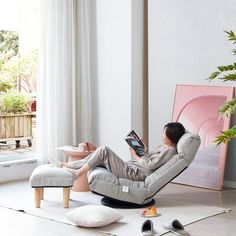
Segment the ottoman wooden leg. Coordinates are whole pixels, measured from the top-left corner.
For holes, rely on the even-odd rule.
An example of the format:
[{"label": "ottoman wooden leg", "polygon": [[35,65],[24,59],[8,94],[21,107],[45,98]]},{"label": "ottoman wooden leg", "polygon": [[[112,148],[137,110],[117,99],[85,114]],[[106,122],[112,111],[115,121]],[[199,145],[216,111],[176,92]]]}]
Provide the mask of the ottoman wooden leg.
[{"label": "ottoman wooden leg", "polygon": [[41,197],[42,195],[43,188],[35,188],[35,206],[36,208],[40,208]]},{"label": "ottoman wooden leg", "polygon": [[40,197],[42,201],[44,197],[44,188],[41,188],[40,194],[42,195]]},{"label": "ottoman wooden leg", "polygon": [[69,203],[70,191],[70,187],[66,187],[64,188],[63,189],[63,206],[64,208],[68,208],[69,207]]}]

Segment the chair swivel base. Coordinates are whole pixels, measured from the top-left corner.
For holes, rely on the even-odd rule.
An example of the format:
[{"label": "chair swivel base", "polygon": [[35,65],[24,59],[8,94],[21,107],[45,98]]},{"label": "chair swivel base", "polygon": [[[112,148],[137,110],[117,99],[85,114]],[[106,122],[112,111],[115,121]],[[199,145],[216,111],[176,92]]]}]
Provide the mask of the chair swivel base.
[{"label": "chair swivel base", "polygon": [[143,204],[139,204],[127,202],[114,199],[107,197],[105,197],[101,199],[101,203],[106,206],[114,208],[120,208],[129,209],[140,208],[144,208],[154,205],[155,201],[153,198],[150,202]]}]

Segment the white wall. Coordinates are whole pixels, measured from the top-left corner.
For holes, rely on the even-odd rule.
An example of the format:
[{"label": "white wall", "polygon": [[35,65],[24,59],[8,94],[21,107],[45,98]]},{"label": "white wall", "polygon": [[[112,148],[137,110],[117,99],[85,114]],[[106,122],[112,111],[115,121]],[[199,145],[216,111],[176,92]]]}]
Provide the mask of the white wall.
[{"label": "white wall", "polygon": [[[148,0],[149,28],[149,106],[150,114],[149,125],[150,129],[149,132],[150,146],[152,147],[161,141],[161,134],[164,124],[171,120],[172,110],[175,88],[176,84],[208,84],[207,78],[216,68],[216,66],[234,62],[235,60],[231,52],[233,48],[232,43],[228,42],[226,36],[223,30],[231,30],[236,31],[236,7],[235,0],[190,0],[164,0]],[[227,161],[225,180],[229,181],[236,181],[236,162],[235,158],[236,148],[235,141],[230,145]],[[217,81],[209,84],[230,85],[235,86],[235,83],[223,84]],[[235,116],[232,121],[235,123]]]},{"label": "white wall", "polygon": [[131,1],[123,0],[97,0],[94,12],[97,20],[96,27],[96,33],[93,37],[93,43],[97,41],[97,43],[91,51],[95,50],[96,55],[91,56],[94,58],[93,64],[94,72],[93,70],[92,78],[95,85],[93,89],[95,98],[94,101],[93,118],[95,133],[94,140],[96,144],[110,146],[118,154],[123,156],[128,154],[127,151],[127,146],[124,141],[124,137],[130,128],[131,122],[131,97],[130,93],[131,87],[131,7]]},{"label": "white wall", "polygon": [[127,144],[124,140],[125,135],[132,129],[135,129],[141,136],[143,132],[143,93],[142,84],[143,70],[142,51],[143,46],[142,21],[139,17],[143,18],[143,0],[97,0],[91,2],[91,59],[92,57],[91,65],[92,71],[91,75],[92,79],[93,107],[93,127],[94,143],[98,145],[106,145],[112,148],[119,156],[125,160],[131,159]]}]

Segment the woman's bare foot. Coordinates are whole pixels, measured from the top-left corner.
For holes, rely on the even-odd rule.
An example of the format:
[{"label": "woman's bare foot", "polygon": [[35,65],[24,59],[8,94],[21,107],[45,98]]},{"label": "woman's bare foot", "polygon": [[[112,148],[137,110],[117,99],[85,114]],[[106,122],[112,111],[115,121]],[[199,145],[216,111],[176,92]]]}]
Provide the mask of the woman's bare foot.
[{"label": "woman's bare foot", "polygon": [[55,158],[56,157],[48,157],[48,160],[51,165],[52,163],[52,166],[58,167],[62,168],[63,167],[73,168],[73,163],[60,161]]},{"label": "woman's bare foot", "polygon": [[83,165],[80,169],[76,169],[76,170],[72,168],[64,167],[62,168],[68,171],[73,174],[74,180],[78,178],[80,177],[78,176],[81,176],[89,170],[89,167],[87,163]]},{"label": "woman's bare foot", "polygon": [[53,165],[51,166],[60,167],[61,163],[61,162],[54,157],[53,156],[49,156],[48,159],[49,163]]},{"label": "woman's bare foot", "polygon": [[79,170],[77,170],[63,166],[62,168],[68,171],[73,174],[74,178],[75,179],[79,178]]}]

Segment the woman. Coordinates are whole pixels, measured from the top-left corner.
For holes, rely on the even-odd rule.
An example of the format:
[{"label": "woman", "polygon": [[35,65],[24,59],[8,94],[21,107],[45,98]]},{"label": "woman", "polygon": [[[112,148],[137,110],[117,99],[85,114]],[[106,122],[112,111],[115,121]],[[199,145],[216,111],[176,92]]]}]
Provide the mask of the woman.
[{"label": "woman", "polygon": [[91,154],[85,158],[85,159],[68,163],[66,162],[57,162],[58,166],[65,168],[69,171],[73,173],[75,178],[77,178],[81,175],[89,170],[94,168],[98,166],[104,167],[116,176],[120,178],[124,178],[132,180],[141,181],[145,179],[149,175],[173,157],[177,153],[176,146],[179,140],[185,132],[185,128],[181,123],[177,122],[170,122],[164,126],[162,141],[163,143],[155,149],[147,153],[140,157],[136,154],[134,150],[130,148],[130,152],[132,157],[132,160],[125,162],[118,156],[107,146],[103,146],[98,148]]}]

